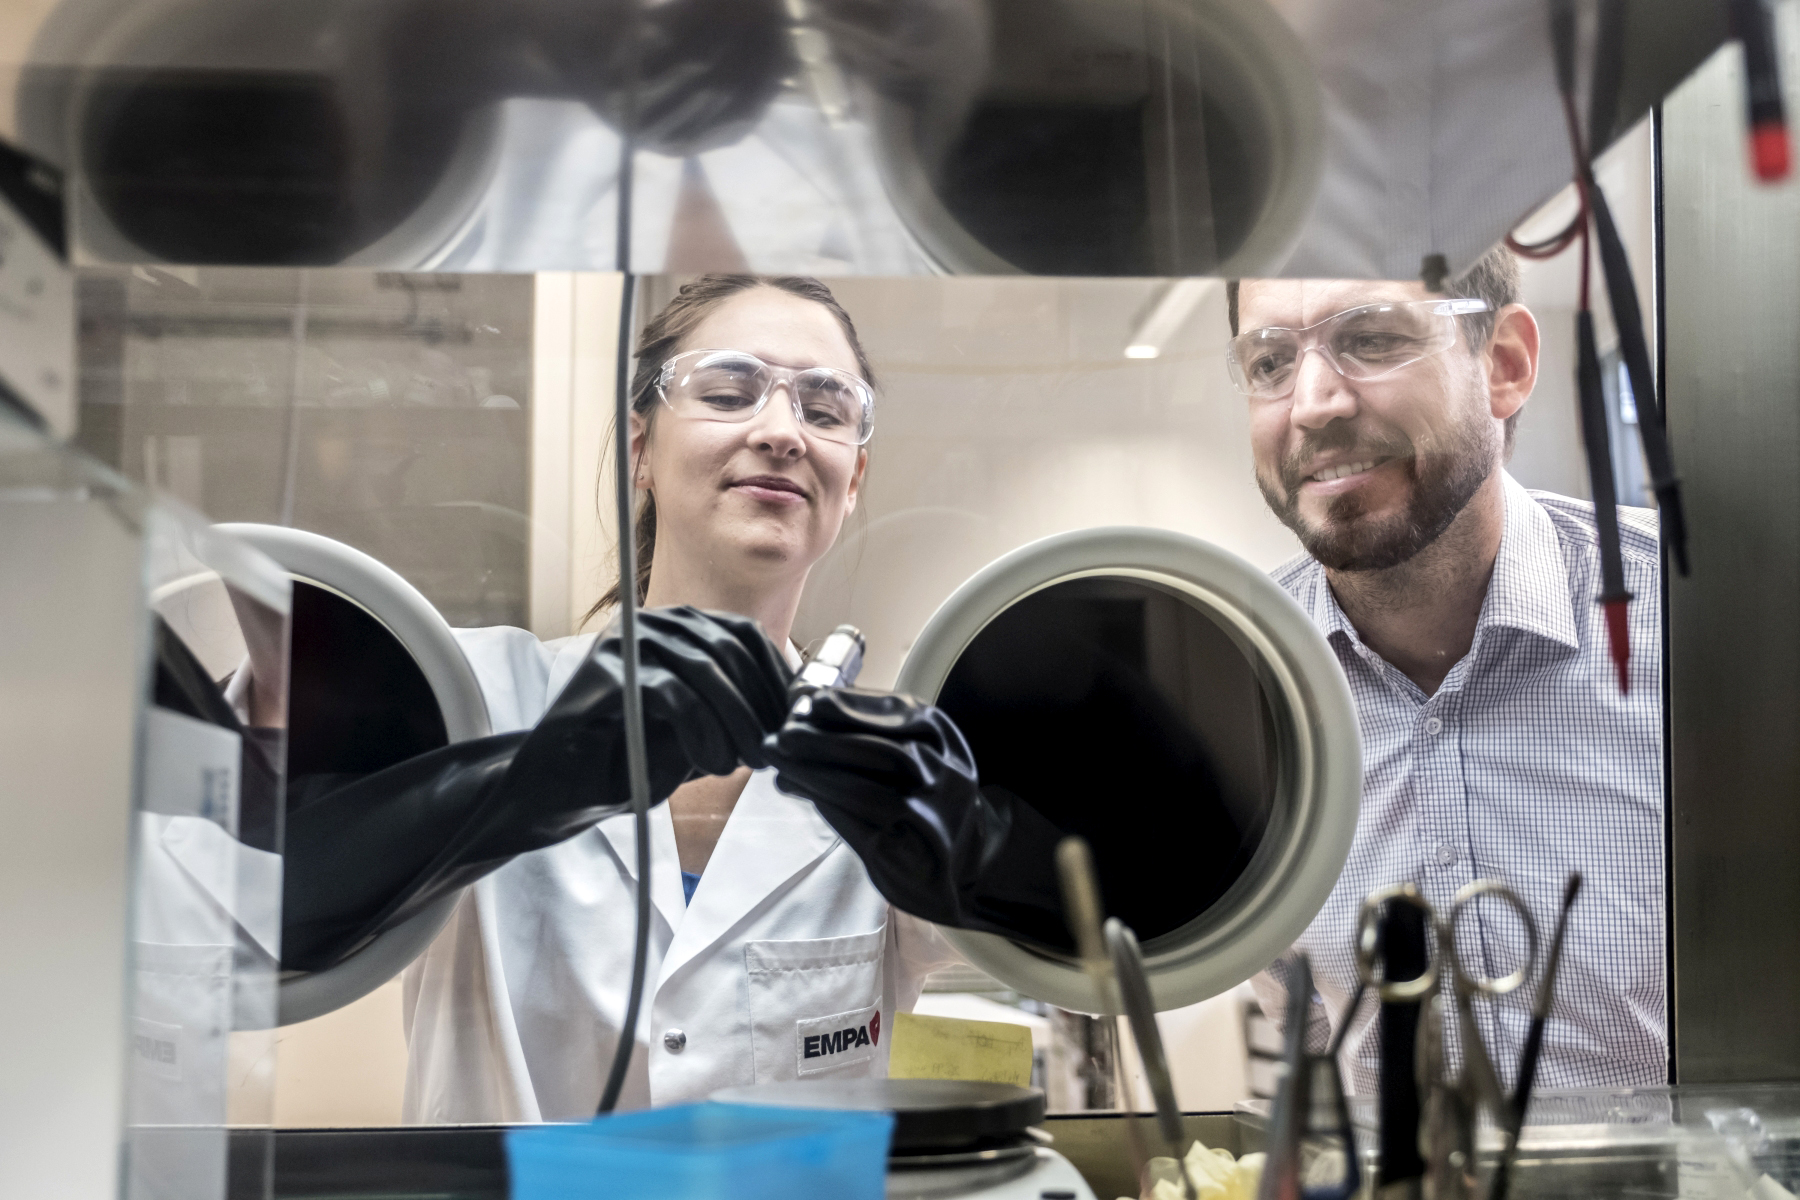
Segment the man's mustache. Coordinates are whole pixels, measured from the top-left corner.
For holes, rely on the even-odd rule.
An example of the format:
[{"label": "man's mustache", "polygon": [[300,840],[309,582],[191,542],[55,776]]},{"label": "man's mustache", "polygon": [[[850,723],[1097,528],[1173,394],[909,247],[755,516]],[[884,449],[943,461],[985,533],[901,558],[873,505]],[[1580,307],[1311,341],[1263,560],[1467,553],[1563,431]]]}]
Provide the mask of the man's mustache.
[{"label": "man's mustache", "polygon": [[1402,435],[1375,436],[1349,429],[1338,432],[1328,426],[1325,430],[1307,431],[1299,445],[1285,456],[1280,468],[1280,478],[1285,489],[1291,493],[1307,479],[1307,468],[1317,456],[1330,452],[1348,452],[1351,462],[1365,459],[1410,458],[1415,456],[1415,447],[1411,440]]}]

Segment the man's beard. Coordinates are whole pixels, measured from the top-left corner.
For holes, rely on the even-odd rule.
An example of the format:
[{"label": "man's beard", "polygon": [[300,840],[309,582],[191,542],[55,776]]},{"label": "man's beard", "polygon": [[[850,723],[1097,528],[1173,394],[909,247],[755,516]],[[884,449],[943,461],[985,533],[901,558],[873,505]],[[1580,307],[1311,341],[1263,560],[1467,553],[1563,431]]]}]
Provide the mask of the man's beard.
[{"label": "man's beard", "polygon": [[[1438,452],[1422,458],[1411,441],[1401,434],[1373,438],[1362,436],[1351,424],[1334,422],[1323,429],[1308,432],[1300,447],[1284,459],[1279,491],[1258,471],[1257,482],[1272,511],[1300,540],[1308,553],[1328,569],[1346,572],[1386,570],[1409,561],[1445,532],[1492,473],[1496,461],[1497,433],[1489,422],[1478,420],[1448,430]],[[1305,479],[1301,468],[1318,454],[1335,450],[1353,451],[1355,459],[1397,459],[1412,472],[1413,487],[1403,512],[1389,517],[1372,517],[1355,491],[1330,500],[1323,521],[1310,525],[1299,513],[1299,488]]]}]

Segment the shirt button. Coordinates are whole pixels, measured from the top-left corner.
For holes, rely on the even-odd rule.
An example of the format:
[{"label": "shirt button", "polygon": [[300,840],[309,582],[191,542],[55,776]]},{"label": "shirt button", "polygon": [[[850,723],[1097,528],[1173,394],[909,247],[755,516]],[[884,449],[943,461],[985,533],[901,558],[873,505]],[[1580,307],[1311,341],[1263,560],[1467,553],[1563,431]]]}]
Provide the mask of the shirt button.
[{"label": "shirt button", "polygon": [[678,1054],[684,1050],[687,1040],[685,1032],[678,1028],[673,1028],[664,1032],[662,1039],[664,1047],[669,1053]]},{"label": "shirt button", "polygon": [[1456,849],[1448,843],[1443,843],[1437,847],[1435,855],[1436,862],[1441,866],[1447,867],[1453,864],[1457,858]]},{"label": "shirt button", "polygon": [[1424,724],[1424,729],[1428,735],[1435,736],[1441,733],[1443,728],[1443,723],[1438,717],[1429,717]]}]

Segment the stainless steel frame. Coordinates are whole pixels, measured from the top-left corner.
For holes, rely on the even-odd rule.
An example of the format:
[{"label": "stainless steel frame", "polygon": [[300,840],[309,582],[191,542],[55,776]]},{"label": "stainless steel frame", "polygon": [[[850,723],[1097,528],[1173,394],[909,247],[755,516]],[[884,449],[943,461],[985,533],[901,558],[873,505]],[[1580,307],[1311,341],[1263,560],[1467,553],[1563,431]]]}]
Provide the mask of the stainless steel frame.
[{"label": "stainless steel frame", "polygon": [[[1674,1061],[1682,1084],[1800,1078],[1800,793],[1800,447],[1800,183],[1759,186],[1746,168],[1738,51],[1721,51],[1666,101],[1661,130],[1665,380],[1670,433],[1684,485],[1693,575],[1668,580],[1669,769]],[[1799,11],[1781,5],[1789,112],[1800,102]]]}]

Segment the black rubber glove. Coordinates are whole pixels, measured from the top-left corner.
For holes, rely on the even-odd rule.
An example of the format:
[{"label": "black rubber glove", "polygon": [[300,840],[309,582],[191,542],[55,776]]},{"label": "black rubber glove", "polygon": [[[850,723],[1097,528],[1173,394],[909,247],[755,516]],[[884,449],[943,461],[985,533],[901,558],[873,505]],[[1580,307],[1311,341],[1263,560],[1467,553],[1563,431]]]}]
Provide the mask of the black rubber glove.
[{"label": "black rubber glove", "polygon": [[[535,728],[451,745],[324,791],[311,801],[290,808],[286,830],[282,966],[287,969],[322,969],[382,930],[522,854],[560,842],[629,807],[623,712],[623,669],[618,636],[602,638]],[[652,804],[661,801],[689,778],[766,765],[764,739],[786,716],[791,671],[758,626],[748,619],[685,608],[647,610],[640,615],[640,670]],[[295,780],[297,799],[308,781]]]},{"label": "black rubber glove", "polygon": [[1062,911],[1054,853],[1062,832],[1021,799],[999,788],[981,788],[972,754],[959,730],[944,711],[900,694],[829,688],[809,696],[766,743],[781,791],[810,800],[860,857],[877,889],[898,909],[939,924],[1000,935],[1058,949],[1073,948]]}]

